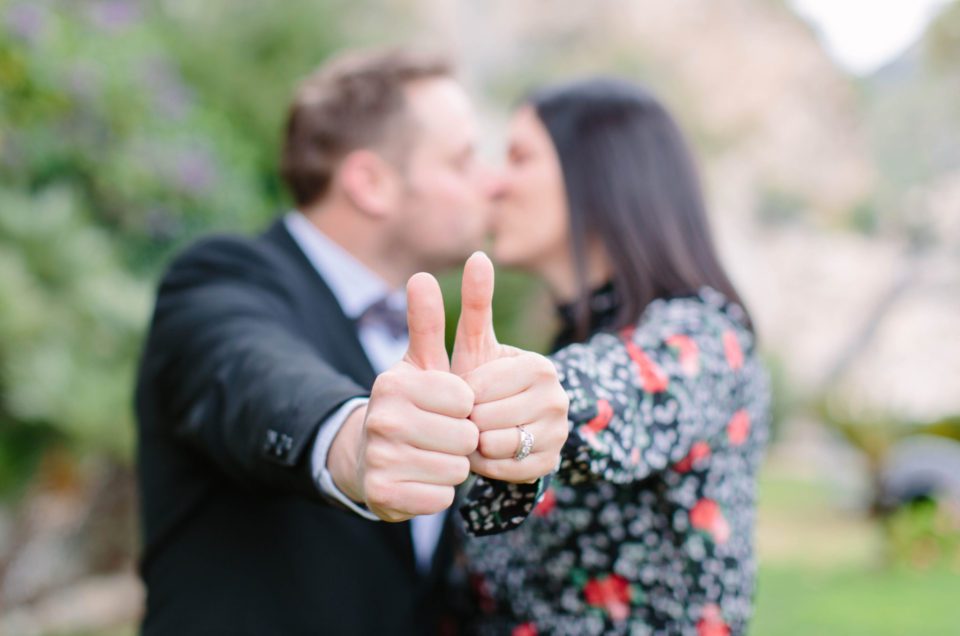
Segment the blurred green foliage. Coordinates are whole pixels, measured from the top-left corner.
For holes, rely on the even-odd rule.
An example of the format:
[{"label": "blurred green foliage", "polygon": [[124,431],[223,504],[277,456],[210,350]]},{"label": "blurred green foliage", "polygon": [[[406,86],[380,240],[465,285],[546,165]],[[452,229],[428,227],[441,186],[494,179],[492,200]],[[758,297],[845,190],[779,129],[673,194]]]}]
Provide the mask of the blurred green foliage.
[{"label": "blurred green foliage", "polygon": [[953,564],[955,568],[960,569],[960,512],[955,503],[945,498],[941,501],[930,498],[921,498],[901,506],[885,520],[885,527],[890,561],[901,566],[910,566],[920,569],[925,569],[943,564]]},{"label": "blurred green foliage", "polygon": [[135,362],[151,307],[154,282],[170,253],[204,230],[256,230],[287,204],[274,167],[285,106],[296,82],[334,49],[345,44],[346,1],[288,0],[280,11],[270,4],[248,0],[137,2],[123,0],[35,2],[0,0],[0,450],[0,492],[29,469],[43,444],[57,443],[129,457],[133,436],[131,397]]},{"label": "blurred green foliage", "polygon": [[[256,231],[289,204],[278,175],[277,158],[285,109],[297,81],[336,49],[370,40],[396,42],[396,33],[362,33],[364,3],[322,0],[286,0],[282,8],[253,0],[135,2],[131,0],[29,1],[0,0],[0,464],[0,494],[16,489],[50,443],[107,453],[129,460],[133,442],[132,391],[136,360],[151,308],[155,281],[171,254],[203,231]],[[496,322],[503,341],[543,349],[548,345],[550,329],[522,317],[534,284],[529,278],[514,274],[498,277]],[[459,301],[459,275],[443,277],[451,340]],[[400,24],[381,8],[383,23]]]}]

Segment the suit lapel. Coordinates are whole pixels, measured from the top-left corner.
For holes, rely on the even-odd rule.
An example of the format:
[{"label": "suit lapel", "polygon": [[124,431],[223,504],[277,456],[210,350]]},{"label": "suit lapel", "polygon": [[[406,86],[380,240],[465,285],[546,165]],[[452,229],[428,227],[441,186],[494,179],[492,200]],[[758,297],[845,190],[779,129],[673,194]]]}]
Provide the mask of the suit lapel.
[{"label": "suit lapel", "polygon": [[343,312],[333,293],[288,232],[280,219],[273,223],[262,238],[284,252],[291,262],[291,268],[297,272],[298,283],[293,286],[297,296],[295,300],[301,308],[305,325],[312,342],[326,354],[326,358],[339,369],[363,386],[368,388],[372,386],[376,374],[359,341],[355,324]]}]

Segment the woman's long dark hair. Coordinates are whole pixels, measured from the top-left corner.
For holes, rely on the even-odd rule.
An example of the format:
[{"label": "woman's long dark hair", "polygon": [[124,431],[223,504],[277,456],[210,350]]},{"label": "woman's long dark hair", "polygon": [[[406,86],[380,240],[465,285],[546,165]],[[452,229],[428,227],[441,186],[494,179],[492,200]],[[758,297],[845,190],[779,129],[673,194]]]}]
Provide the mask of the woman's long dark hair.
[{"label": "woman's long dark hair", "polygon": [[588,241],[595,238],[605,247],[612,267],[614,288],[619,298],[619,309],[613,329],[634,325],[650,301],[692,293],[707,285],[724,294],[729,301],[744,305],[719,262],[711,237],[696,169],[681,132],[663,106],[644,88],[620,79],[602,77],[586,79],[542,89],[528,98],[552,139],[562,167],[570,216],[573,253],[580,293],[574,309],[577,341],[589,336],[589,292],[586,269]]}]

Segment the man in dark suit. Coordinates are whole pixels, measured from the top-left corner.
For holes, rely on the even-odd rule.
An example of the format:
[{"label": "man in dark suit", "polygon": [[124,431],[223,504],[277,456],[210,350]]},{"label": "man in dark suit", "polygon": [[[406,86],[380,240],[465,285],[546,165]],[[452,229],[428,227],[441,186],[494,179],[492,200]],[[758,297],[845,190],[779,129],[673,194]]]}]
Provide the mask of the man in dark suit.
[{"label": "man in dark suit", "polygon": [[[201,240],[176,258],[163,278],[140,369],[137,388],[138,458],[144,529],[142,572],[148,592],[143,634],[420,634],[435,630],[436,589],[451,558],[449,508],[472,467],[486,484],[468,504],[474,519],[485,515],[505,530],[521,521],[538,495],[538,479],[555,468],[566,432],[566,399],[550,363],[540,356],[496,345],[488,319],[493,270],[484,256],[472,257],[464,278],[465,303],[451,372],[443,345],[442,297],[433,277],[415,272],[455,265],[474,249],[485,231],[489,176],[474,158],[475,121],[468,100],[443,60],[406,51],[354,53],[338,57],[302,83],[290,111],[283,153],[283,173],[298,206],[256,238],[222,236]],[[485,457],[481,431],[517,425],[517,457]],[[510,422],[480,422],[481,413],[509,413]],[[476,403],[500,401],[510,407],[476,409]]]}]

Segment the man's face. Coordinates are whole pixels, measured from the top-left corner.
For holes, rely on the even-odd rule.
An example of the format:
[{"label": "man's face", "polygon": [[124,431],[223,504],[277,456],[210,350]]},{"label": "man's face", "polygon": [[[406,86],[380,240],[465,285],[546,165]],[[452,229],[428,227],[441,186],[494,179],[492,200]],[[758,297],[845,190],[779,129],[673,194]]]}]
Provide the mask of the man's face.
[{"label": "man's face", "polygon": [[395,229],[398,241],[424,269],[433,270],[460,264],[471,253],[480,247],[488,227],[492,190],[492,174],[478,162],[475,148],[478,125],[467,95],[460,85],[452,79],[441,78],[417,82],[408,87],[407,100],[410,118],[414,126],[412,142],[404,169],[404,191],[400,200]]}]

